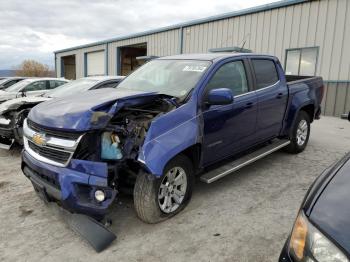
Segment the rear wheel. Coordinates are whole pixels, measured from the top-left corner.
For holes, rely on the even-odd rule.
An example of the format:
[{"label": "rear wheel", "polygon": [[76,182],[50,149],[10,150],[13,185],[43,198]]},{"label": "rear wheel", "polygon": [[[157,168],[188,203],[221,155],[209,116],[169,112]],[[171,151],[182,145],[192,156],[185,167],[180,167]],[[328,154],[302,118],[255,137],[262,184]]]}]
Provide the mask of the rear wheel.
[{"label": "rear wheel", "polygon": [[310,131],[310,118],[308,114],[304,111],[300,111],[295,122],[291,132],[292,132],[290,136],[291,143],[285,148],[287,152],[295,154],[302,152],[306,147],[309,139]]},{"label": "rear wheel", "polygon": [[144,173],[139,174],[137,177],[134,189],[134,202],[136,213],[140,219],[147,223],[157,223],[176,214],[185,208],[191,197],[193,182],[193,169],[191,161],[185,156],[179,155],[168,163],[161,178],[158,179],[151,175]]}]

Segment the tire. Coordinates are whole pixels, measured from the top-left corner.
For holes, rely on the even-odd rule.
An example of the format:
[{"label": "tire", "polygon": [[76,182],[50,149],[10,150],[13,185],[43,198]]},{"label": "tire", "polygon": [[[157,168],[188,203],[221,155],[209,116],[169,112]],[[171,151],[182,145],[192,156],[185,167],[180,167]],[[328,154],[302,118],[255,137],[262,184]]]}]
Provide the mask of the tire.
[{"label": "tire", "polygon": [[[134,204],[137,215],[144,222],[152,224],[160,222],[177,214],[185,208],[191,198],[194,179],[193,170],[193,166],[190,160],[185,155],[179,155],[173,159],[166,165],[162,177],[156,178],[152,175],[142,172],[137,176],[134,191]],[[164,185],[171,180],[170,175],[179,179],[171,183],[183,183],[177,186],[173,191],[181,192],[181,189],[184,194],[180,202],[177,194],[175,194],[177,199],[180,203],[178,204],[173,197],[169,197],[171,204],[169,206],[173,205],[173,209],[166,207],[169,205],[165,204],[165,196],[159,199],[158,196],[167,194],[160,194],[165,192],[170,188]],[[183,177],[186,177],[186,187],[184,181]],[[167,193],[172,196],[170,192]],[[173,188],[172,184],[169,185]]]},{"label": "tire", "polygon": [[306,147],[309,139],[310,133],[310,118],[308,114],[304,111],[300,111],[292,128],[290,138],[291,143],[284,149],[289,153],[296,154],[302,152]]}]

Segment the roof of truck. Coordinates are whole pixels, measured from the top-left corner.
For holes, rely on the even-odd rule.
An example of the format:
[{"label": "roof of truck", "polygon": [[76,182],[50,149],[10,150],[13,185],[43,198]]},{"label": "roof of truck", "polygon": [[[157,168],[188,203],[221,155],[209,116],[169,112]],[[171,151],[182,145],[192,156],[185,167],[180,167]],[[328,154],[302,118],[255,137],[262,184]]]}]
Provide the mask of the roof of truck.
[{"label": "roof of truck", "polygon": [[169,56],[165,56],[158,59],[178,59],[199,60],[210,61],[219,60],[231,57],[238,56],[258,56],[275,58],[275,56],[267,55],[264,54],[248,53],[228,52],[217,52],[213,53],[209,53],[189,54],[184,54]]}]

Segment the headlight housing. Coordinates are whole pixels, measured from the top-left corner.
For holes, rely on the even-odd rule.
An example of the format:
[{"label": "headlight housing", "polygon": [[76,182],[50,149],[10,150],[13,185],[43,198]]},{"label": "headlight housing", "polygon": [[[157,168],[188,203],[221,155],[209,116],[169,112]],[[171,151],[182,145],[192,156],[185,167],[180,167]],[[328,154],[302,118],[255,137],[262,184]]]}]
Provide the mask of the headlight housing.
[{"label": "headlight housing", "polygon": [[302,211],[301,211],[297,218],[295,223],[293,229],[289,245],[289,253],[292,258],[296,261],[301,262],[311,262],[315,261],[320,262],[349,262],[346,256],[329,240],[317,229],[310,223]]}]

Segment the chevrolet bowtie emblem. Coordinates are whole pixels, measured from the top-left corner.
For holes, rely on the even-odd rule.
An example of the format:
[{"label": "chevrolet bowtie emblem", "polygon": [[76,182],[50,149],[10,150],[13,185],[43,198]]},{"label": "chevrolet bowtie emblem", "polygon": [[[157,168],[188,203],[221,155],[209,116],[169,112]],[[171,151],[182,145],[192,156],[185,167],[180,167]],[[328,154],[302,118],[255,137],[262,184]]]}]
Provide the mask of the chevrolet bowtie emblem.
[{"label": "chevrolet bowtie emblem", "polygon": [[33,142],[37,145],[42,146],[46,144],[46,139],[44,134],[36,133],[35,133],[32,138]]}]

